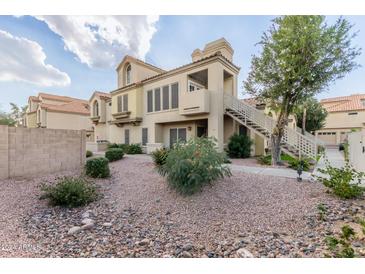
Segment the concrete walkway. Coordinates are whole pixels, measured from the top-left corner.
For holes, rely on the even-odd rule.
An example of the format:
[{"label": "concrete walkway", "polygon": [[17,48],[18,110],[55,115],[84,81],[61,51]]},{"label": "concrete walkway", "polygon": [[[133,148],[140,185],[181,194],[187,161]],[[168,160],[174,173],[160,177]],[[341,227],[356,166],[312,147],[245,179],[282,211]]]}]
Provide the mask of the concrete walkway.
[{"label": "concrete walkway", "polygon": [[[236,171],[240,172],[257,174],[264,175],[272,176],[289,178],[296,179],[298,176],[297,171],[289,168],[278,168],[266,167],[246,166],[230,164],[229,163],[229,167],[230,167],[232,171]],[[311,173],[307,172],[304,171],[301,176],[303,180],[310,180],[311,178]]]},{"label": "concrete walkway", "polygon": [[313,175],[324,175],[317,170],[320,169],[324,169],[326,166],[326,159],[328,160],[329,164],[333,167],[342,168],[345,164],[344,156],[342,151],[339,151],[338,147],[332,148],[333,147],[329,148],[326,148],[324,156],[323,155],[317,164],[317,165],[313,173]]}]

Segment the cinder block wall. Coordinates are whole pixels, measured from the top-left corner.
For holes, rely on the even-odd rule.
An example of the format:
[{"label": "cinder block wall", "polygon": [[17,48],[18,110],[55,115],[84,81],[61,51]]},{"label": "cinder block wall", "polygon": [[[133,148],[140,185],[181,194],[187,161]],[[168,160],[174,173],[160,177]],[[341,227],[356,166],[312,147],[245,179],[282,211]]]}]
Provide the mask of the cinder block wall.
[{"label": "cinder block wall", "polygon": [[86,132],[77,130],[46,129],[36,128],[20,128],[4,126],[0,126],[0,179],[15,177],[32,177],[49,173],[60,171],[72,170],[80,168],[85,164],[86,142]]}]

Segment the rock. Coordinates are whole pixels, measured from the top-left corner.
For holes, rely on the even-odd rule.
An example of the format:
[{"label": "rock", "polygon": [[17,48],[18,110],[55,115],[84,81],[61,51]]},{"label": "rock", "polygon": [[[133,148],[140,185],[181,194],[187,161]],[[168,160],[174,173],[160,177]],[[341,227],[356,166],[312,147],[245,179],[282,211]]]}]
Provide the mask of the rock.
[{"label": "rock", "polygon": [[93,223],[95,222],[91,219],[89,218],[85,218],[80,222],[84,225],[88,225],[87,224]]},{"label": "rock", "polygon": [[254,257],[253,254],[246,249],[245,248],[241,248],[237,250],[236,253],[237,257],[242,258],[252,258]]},{"label": "rock", "polygon": [[140,246],[145,246],[150,244],[150,240],[148,239],[144,239],[138,243]]},{"label": "rock", "polygon": [[90,218],[90,212],[88,211],[84,212],[82,215],[82,219]]},{"label": "rock", "polygon": [[83,230],[87,230],[93,228],[94,226],[94,222],[90,222],[86,224],[81,227]]},{"label": "rock", "polygon": [[192,254],[187,251],[183,251],[181,254],[181,257],[184,258],[192,258]]},{"label": "rock", "polygon": [[111,227],[112,225],[112,223],[108,222],[106,222],[102,224],[104,227]]},{"label": "rock", "polygon": [[185,244],[182,248],[182,250],[187,251],[191,251],[189,250],[193,249],[193,245],[189,243],[187,244]]},{"label": "rock", "polygon": [[68,235],[73,235],[78,232],[82,230],[82,228],[78,226],[73,226],[75,227],[70,228],[68,232]]}]

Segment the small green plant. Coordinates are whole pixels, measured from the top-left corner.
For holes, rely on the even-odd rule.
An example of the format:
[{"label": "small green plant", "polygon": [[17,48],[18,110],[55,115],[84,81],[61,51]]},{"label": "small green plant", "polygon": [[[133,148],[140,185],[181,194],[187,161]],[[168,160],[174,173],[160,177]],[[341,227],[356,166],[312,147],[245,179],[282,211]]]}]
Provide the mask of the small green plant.
[{"label": "small green plant", "polygon": [[326,168],[322,169],[317,169],[322,173],[328,176],[315,176],[319,182],[323,183],[326,187],[330,188],[335,195],[339,197],[344,199],[348,199],[357,198],[362,196],[364,192],[364,187],[360,186],[361,180],[364,179],[365,175],[363,172],[358,172],[346,161],[344,166],[340,168],[330,166],[328,161],[326,158]]},{"label": "small green plant", "polygon": [[259,164],[264,165],[271,165],[272,163],[272,158],[270,154],[268,155],[263,155],[258,157],[257,160]]},{"label": "small green plant", "polygon": [[322,204],[324,203],[319,203],[321,204],[318,204],[317,209],[319,214],[319,218],[321,221],[325,220],[326,212],[327,214],[327,209],[326,205]]},{"label": "small green plant", "polygon": [[119,148],[119,144],[115,143],[109,143],[107,146],[108,149],[115,148]]},{"label": "small green plant", "polygon": [[92,156],[93,156],[93,152],[88,150],[86,152],[86,157],[88,158]]},{"label": "small green plant", "polygon": [[182,143],[178,142],[168,154],[165,164],[159,168],[159,173],[167,178],[167,182],[180,193],[190,195],[200,190],[203,186],[226,176],[231,176],[231,172],[228,166],[224,165],[226,155],[217,151],[215,140],[211,138],[192,138],[186,143]]},{"label": "small green plant", "polygon": [[84,206],[97,199],[98,196],[96,187],[82,178],[64,177],[57,182],[56,185],[42,185],[41,189],[43,193],[41,197],[43,199],[48,199],[50,204],[56,206],[61,206],[70,208]]},{"label": "small green plant", "polygon": [[301,165],[303,171],[309,171],[310,167],[311,167],[310,160],[307,158],[298,159],[294,158],[292,158],[288,160],[289,167],[295,170],[298,170],[299,165]]},{"label": "small green plant", "polygon": [[228,155],[233,158],[246,158],[250,157],[251,149],[251,147],[253,143],[251,139],[246,135],[241,135],[235,134],[230,137],[228,145]]},{"label": "small green plant", "polygon": [[168,156],[169,150],[165,148],[161,148],[156,150],[152,153],[152,157],[154,162],[157,167],[160,167],[165,164],[167,156]]},{"label": "small green plant", "polygon": [[126,152],[128,154],[142,154],[142,148],[140,144],[130,144]]},{"label": "small green plant", "polygon": [[124,153],[123,149],[119,148],[110,148],[112,149],[108,149],[105,153],[105,158],[107,158],[110,162],[122,159],[124,155]]},{"label": "small green plant", "polygon": [[107,158],[102,157],[98,157],[93,159],[87,160],[85,167],[85,171],[88,176],[95,178],[105,178],[110,176],[109,161]]},{"label": "small green plant", "polygon": [[331,254],[327,254],[326,253],[327,257],[343,258],[354,258],[355,256],[355,252],[353,248],[352,247],[352,240],[355,239],[356,235],[355,231],[350,226],[346,225],[344,225],[341,229],[340,237],[338,238],[331,236],[326,237],[325,241],[329,250],[331,251]]},{"label": "small green plant", "polygon": [[364,235],[365,237],[365,219],[358,218],[357,220],[357,224],[358,222],[361,226],[362,230],[362,232]]}]

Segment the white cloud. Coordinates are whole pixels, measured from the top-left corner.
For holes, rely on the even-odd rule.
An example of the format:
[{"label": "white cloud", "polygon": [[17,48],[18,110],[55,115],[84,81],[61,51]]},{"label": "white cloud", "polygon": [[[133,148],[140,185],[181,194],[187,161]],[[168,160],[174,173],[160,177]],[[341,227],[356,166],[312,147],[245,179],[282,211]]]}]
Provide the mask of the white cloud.
[{"label": "white cloud", "polygon": [[22,37],[17,37],[5,31],[0,30],[0,81],[21,81],[43,86],[62,86],[69,85],[71,81],[67,74],[50,65],[45,63],[46,56],[41,46],[35,42]]},{"label": "white cloud", "polygon": [[36,16],[37,19],[45,22],[51,30],[62,37],[65,45],[65,49],[70,51],[76,55],[80,62],[87,64],[89,67],[106,68],[115,67],[121,60],[125,54],[129,54],[143,60],[150,48],[150,42],[156,30],[155,24],[158,20],[158,16]]}]

